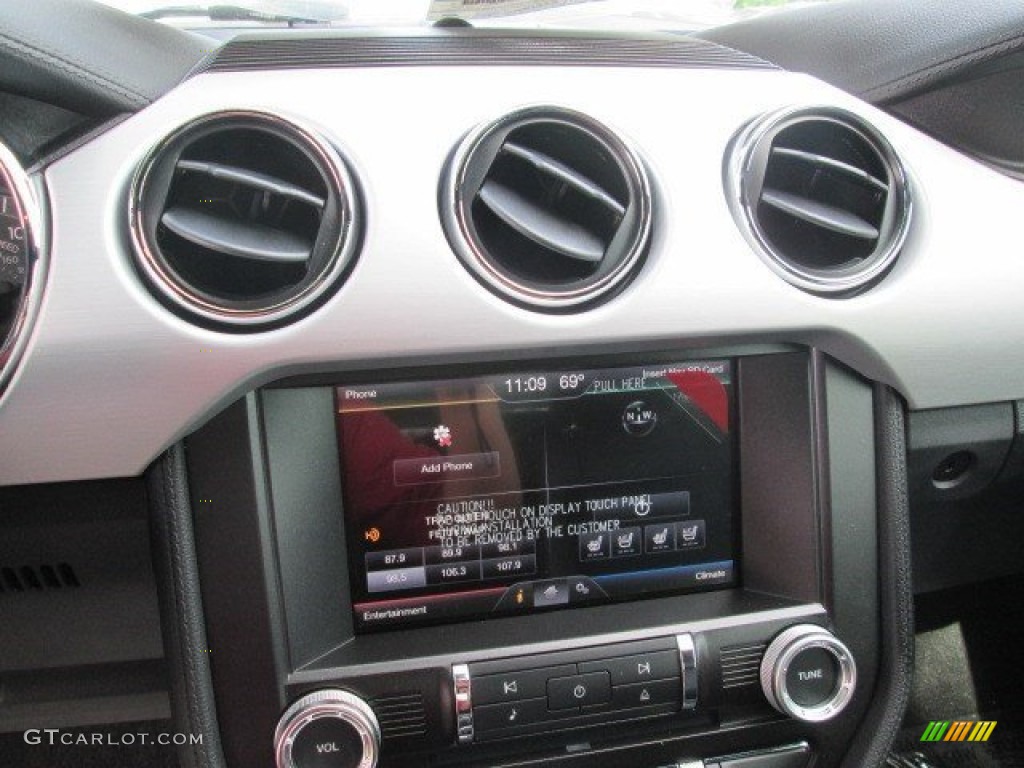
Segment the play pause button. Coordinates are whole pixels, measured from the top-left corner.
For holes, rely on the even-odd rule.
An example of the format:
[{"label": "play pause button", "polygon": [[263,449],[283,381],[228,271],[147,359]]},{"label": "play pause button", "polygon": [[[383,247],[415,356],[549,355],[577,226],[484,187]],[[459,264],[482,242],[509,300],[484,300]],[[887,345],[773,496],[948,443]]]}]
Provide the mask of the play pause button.
[{"label": "play pause button", "polygon": [[679,684],[678,680],[671,679],[655,681],[648,683],[641,683],[612,687],[612,708],[634,708],[679,703]]}]

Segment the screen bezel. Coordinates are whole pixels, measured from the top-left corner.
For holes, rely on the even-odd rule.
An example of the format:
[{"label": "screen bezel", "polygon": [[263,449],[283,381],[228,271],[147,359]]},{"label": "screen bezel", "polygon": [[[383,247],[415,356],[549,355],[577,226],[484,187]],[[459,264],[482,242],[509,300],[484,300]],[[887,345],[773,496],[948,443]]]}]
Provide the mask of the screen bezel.
[{"label": "screen bezel", "polygon": [[706,362],[727,362],[729,366],[728,402],[730,469],[729,483],[731,529],[729,537],[733,573],[729,583],[706,587],[690,587],[672,588],[610,598],[593,604],[533,609],[520,614],[470,615],[404,622],[399,621],[370,626],[358,621],[356,604],[367,599],[368,595],[360,598],[357,585],[363,580],[363,548],[353,543],[358,532],[352,519],[345,511],[349,503],[344,481],[343,456],[340,431],[335,423],[341,484],[341,518],[345,533],[348,582],[347,604],[351,619],[353,632],[356,636],[406,631],[435,626],[456,626],[480,622],[487,623],[555,613],[589,611],[604,607],[660,599],[741,589],[743,585],[740,430],[740,389],[738,359],[731,354],[676,354],[661,352],[649,354],[637,354],[566,359],[555,367],[551,360],[502,365],[445,366],[422,371],[417,369],[394,372],[390,375],[379,373],[333,378],[330,382],[334,407],[333,419],[337,420],[337,400],[334,393],[344,387],[363,387],[393,384],[423,384],[487,377],[562,373],[570,369],[598,370]]}]

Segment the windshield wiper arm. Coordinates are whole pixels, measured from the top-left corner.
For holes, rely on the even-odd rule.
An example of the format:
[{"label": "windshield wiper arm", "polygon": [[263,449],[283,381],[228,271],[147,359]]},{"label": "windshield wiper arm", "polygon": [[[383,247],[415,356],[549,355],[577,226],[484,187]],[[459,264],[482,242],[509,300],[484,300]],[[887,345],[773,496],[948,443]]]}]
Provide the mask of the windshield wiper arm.
[{"label": "windshield wiper arm", "polygon": [[140,13],[139,16],[153,20],[172,18],[204,17],[214,21],[249,21],[273,24],[285,24],[289,26],[310,25],[323,25],[331,23],[326,19],[320,19],[287,14],[281,14],[260,11],[236,5],[179,5],[159,8]]}]

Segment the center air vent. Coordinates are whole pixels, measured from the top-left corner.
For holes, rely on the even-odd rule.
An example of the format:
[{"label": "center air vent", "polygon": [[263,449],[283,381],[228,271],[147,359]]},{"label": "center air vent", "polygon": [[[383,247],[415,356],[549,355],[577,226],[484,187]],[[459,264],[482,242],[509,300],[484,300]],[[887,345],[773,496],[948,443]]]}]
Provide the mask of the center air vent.
[{"label": "center air vent", "polygon": [[909,226],[910,203],[904,171],[892,149],[878,133],[855,115],[837,110],[784,110],[755,123],[740,136],[729,172],[733,197],[738,198],[741,223],[771,268],[797,287],[816,293],[847,295],[865,289],[886,272],[898,255]]},{"label": "center air vent", "polygon": [[457,151],[442,185],[442,215],[450,241],[463,262],[488,288],[519,303],[551,310],[575,308],[607,296],[622,287],[641,261],[649,236],[651,201],[646,173],[633,151],[604,126],[581,114],[557,108],[542,107],[522,110],[475,130]]},{"label": "center air vent", "polygon": [[172,135],[151,154],[138,173],[133,194],[132,227],[141,271],[162,300],[200,320],[245,329],[278,324],[315,305],[336,285],[353,260],[357,243],[359,218],[353,184],[343,161],[330,146],[310,132],[275,117],[259,113],[235,112],[207,116]]}]

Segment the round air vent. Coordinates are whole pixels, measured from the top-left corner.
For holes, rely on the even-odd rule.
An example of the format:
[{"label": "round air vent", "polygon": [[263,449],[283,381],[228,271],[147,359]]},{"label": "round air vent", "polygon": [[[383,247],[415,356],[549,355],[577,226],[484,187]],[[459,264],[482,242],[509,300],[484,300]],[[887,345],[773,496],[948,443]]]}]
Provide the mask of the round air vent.
[{"label": "round air vent", "polygon": [[159,299],[203,322],[244,330],[276,325],[314,307],[338,282],[355,258],[360,220],[354,184],[344,162],[333,148],[310,131],[271,115],[251,112],[227,112],[207,116],[180,129],[159,145],[140,167],[133,186],[131,220],[138,265]]},{"label": "round air vent", "polygon": [[731,158],[727,182],[740,224],[770,267],[786,280],[805,291],[829,295],[849,295],[865,289],[882,276],[898,256],[908,230],[911,208],[906,177],[901,164],[888,143],[870,126],[852,113],[831,109],[792,109],[774,113],[754,123],[737,138]]},{"label": "round air vent", "polygon": [[38,309],[41,297],[43,264],[42,260],[40,214],[36,199],[27,177],[15,157],[4,145],[0,144],[0,394],[13,375],[15,367],[28,341],[29,329]]},{"label": "round air vent", "polygon": [[535,107],[511,114],[472,132],[458,148],[450,164],[441,191],[442,217],[450,241],[461,260],[488,288],[518,303],[551,311],[576,308],[613,294],[635,271],[645,251],[650,229],[651,197],[646,173],[636,154],[610,130],[585,115],[555,107]]}]

